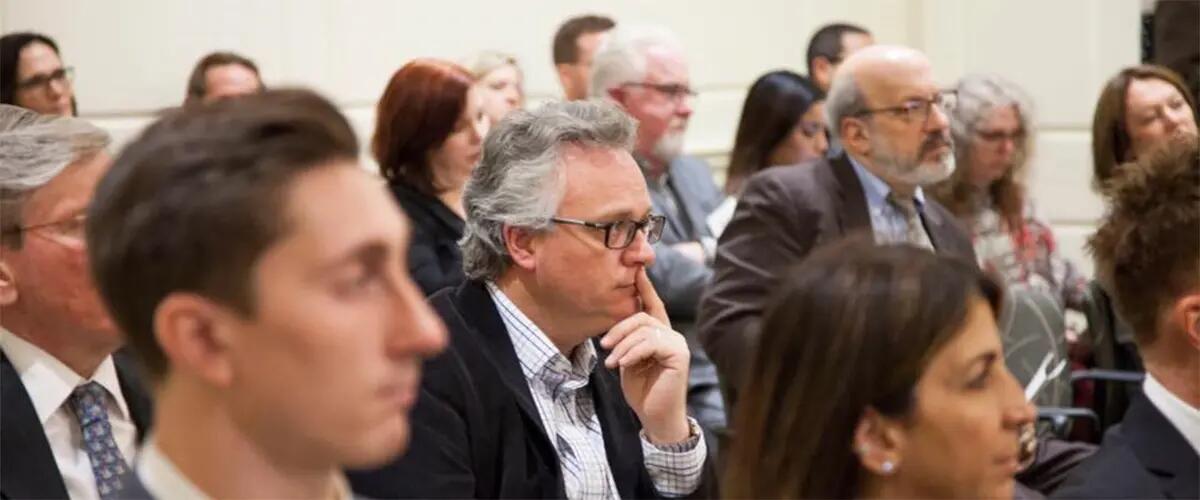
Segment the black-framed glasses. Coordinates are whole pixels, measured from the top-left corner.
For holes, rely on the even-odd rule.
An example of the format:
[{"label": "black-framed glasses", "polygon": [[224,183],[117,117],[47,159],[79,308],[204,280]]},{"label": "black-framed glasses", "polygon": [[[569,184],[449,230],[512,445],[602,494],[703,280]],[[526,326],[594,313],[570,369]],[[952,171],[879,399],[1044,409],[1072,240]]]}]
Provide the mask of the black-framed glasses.
[{"label": "black-framed glasses", "polygon": [[645,231],[647,243],[652,244],[656,243],[660,240],[666,219],[663,215],[652,214],[642,221],[635,221],[625,220],[606,223],[600,223],[560,217],[551,217],[550,222],[577,225],[604,231],[604,238],[605,246],[610,249],[624,249],[631,245],[639,231]]},{"label": "black-framed glasses", "polygon": [[932,113],[932,109],[936,105],[946,114],[955,108],[957,104],[957,92],[953,90],[943,90],[935,94],[932,98],[926,99],[915,98],[909,100],[898,106],[864,110],[856,112],[852,116],[863,116],[880,113],[889,113],[897,116],[906,121],[916,121],[923,124],[927,123],[929,117]]},{"label": "black-framed glasses", "polygon": [[45,88],[54,81],[63,84],[73,82],[74,71],[74,67],[62,67],[52,72],[35,75],[17,83],[17,89],[22,91],[34,89]]},{"label": "black-framed glasses", "polygon": [[694,97],[698,94],[691,87],[681,84],[658,84],[642,82],[628,82],[621,85],[627,86],[651,89],[665,95],[674,101],[681,101],[688,97]]}]

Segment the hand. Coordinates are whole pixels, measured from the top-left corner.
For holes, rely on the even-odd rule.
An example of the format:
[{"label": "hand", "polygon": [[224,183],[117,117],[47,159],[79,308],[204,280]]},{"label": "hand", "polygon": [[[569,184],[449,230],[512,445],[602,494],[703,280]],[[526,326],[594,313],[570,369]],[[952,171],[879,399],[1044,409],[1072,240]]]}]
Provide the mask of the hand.
[{"label": "hand", "polygon": [[671,248],[682,254],[689,259],[701,264],[706,263],[706,255],[702,244],[698,242],[687,242],[685,243],[679,243],[671,245]]},{"label": "hand", "polygon": [[643,310],[623,320],[611,328],[601,339],[601,346],[610,351],[605,361],[607,368],[620,368],[622,390],[627,402],[638,417],[649,440],[655,444],[670,444],[685,441],[690,433],[686,412],[687,384],[690,360],[688,347],[683,335],[672,330],[662,301],[651,284],[644,267],[638,273],[636,283]]}]

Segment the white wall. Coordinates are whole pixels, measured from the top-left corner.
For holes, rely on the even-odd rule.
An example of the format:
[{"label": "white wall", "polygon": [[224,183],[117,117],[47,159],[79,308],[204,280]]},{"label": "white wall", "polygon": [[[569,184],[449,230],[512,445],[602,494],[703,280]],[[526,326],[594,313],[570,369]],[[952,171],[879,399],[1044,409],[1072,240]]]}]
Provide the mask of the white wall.
[{"label": "white wall", "polygon": [[409,59],[420,56],[458,58],[482,47],[512,52],[522,61],[532,102],[560,95],[550,61],[550,41],[558,23],[574,14],[597,11],[629,24],[660,23],[676,31],[689,50],[693,84],[700,92],[687,143],[689,151],[709,158],[720,176],[746,89],[759,74],[781,67],[804,72],[804,51],[811,32],[828,21],[843,20],[865,25],[883,42],[908,44],[928,52],[940,79],[948,85],[964,72],[986,70],[1002,74],[1027,87],[1039,106],[1038,152],[1031,174],[1034,195],[1058,231],[1064,252],[1090,270],[1090,259],[1082,257],[1081,244],[1101,209],[1090,189],[1089,125],[1091,110],[1104,78],[1138,59],[1139,0],[746,0],[678,0],[542,1],[536,0],[423,2],[391,0],[0,0],[0,31],[37,30],[57,38],[67,64],[76,66],[76,88],[81,114],[110,130],[120,143],[133,135],[159,110],[181,102],[188,73],[198,56],[216,49],[236,50],[257,60],[268,85],[308,85],[322,91],[344,108],[364,140],[371,135],[374,103],[391,73]]}]

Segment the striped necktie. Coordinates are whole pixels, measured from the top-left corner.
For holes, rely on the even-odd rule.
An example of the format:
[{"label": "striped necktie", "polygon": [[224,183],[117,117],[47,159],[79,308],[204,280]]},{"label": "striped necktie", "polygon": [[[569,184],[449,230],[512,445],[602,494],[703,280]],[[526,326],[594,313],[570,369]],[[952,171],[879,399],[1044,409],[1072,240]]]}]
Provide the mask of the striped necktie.
[{"label": "striped necktie", "polygon": [[888,194],[887,200],[898,212],[904,216],[907,228],[906,230],[905,239],[909,244],[931,250],[935,249],[934,248],[924,228],[919,211],[913,198],[909,197],[898,196],[893,192]]}]

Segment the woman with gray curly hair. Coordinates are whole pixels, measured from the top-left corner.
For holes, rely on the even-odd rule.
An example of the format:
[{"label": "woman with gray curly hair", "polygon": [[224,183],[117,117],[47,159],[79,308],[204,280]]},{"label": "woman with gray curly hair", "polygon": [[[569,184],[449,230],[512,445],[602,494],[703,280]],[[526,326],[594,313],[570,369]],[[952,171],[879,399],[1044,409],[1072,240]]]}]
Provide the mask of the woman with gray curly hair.
[{"label": "woman with gray curly hair", "polygon": [[1069,309],[1081,310],[1088,281],[1071,263],[1060,257],[1050,225],[1036,217],[1023,177],[1033,146],[1033,125],[1032,106],[1024,91],[1009,81],[994,75],[967,75],[957,83],[958,104],[951,114],[951,130],[954,137],[957,169],[951,177],[935,186],[932,191],[937,200],[959,217],[972,235],[975,251],[982,268],[999,274],[1010,284],[1021,284],[1048,292]]}]

